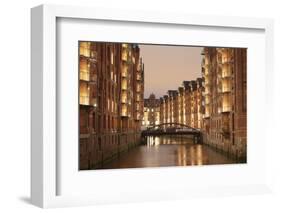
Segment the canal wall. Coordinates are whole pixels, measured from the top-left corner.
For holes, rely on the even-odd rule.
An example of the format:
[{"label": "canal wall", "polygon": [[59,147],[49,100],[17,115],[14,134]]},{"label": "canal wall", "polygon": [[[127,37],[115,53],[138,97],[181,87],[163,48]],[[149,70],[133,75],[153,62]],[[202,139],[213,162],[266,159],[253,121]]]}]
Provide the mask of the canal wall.
[{"label": "canal wall", "polygon": [[[80,146],[80,151],[79,149],[80,157],[79,161],[80,163],[80,169],[82,170],[95,169],[100,168],[106,163],[118,157],[122,152],[126,152],[132,148],[140,144],[141,142],[141,132],[129,132],[125,133],[114,133],[98,134],[93,134],[89,136],[84,138],[80,138],[80,144],[83,143],[83,147]],[[83,153],[83,155],[80,154]]]},{"label": "canal wall", "polygon": [[221,136],[219,137],[212,137],[209,135],[203,132],[202,134],[203,140],[203,144],[207,145],[224,154],[240,162],[246,163],[247,159],[247,147],[246,138],[241,137],[233,138],[225,138]]}]

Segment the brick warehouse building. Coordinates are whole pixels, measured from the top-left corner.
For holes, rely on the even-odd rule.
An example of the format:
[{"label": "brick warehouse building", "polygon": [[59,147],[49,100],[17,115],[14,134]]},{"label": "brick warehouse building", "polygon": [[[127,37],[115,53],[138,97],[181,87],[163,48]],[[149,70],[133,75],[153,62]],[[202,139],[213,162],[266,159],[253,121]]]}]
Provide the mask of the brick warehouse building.
[{"label": "brick warehouse building", "polygon": [[151,93],[153,94],[150,94],[149,98],[145,98],[144,101],[144,113],[142,125],[146,128],[154,125],[158,125],[160,122],[160,100],[156,98],[155,94]]},{"label": "brick warehouse building", "polygon": [[204,56],[202,63],[202,72],[205,82],[205,91],[204,95],[205,99],[205,105],[204,126],[203,130],[204,134],[204,142],[222,151],[238,158],[242,160],[246,160],[247,134],[246,136],[247,128],[246,114],[247,108],[247,93],[246,86],[247,82],[246,75],[246,49],[238,48],[204,48],[203,52]]},{"label": "brick warehouse building", "polygon": [[246,49],[240,48],[204,48],[203,53],[204,57],[202,63],[202,77],[195,80],[187,81],[183,81],[183,86],[178,88],[178,90],[169,90],[168,94],[160,98],[160,123],[182,123],[194,128],[201,129],[203,133],[203,142],[221,151],[242,161],[246,161],[247,137],[247,91],[246,87],[247,83],[246,70]]},{"label": "brick warehouse building", "polygon": [[183,81],[183,86],[178,88],[178,90],[168,90],[167,94],[160,98],[160,123],[178,123],[187,125],[191,127],[201,129],[203,125],[203,116],[205,111],[203,104],[204,100],[203,93],[204,93],[203,80],[202,78],[197,78],[196,80],[190,81]]},{"label": "brick warehouse building", "polygon": [[140,141],[140,137],[141,123],[143,115],[144,70],[144,66],[140,57],[140,50],[138,46],[133,44],[105,43],[99,42],[79,42],[79,48],[80,52],[79,61],[79,119],[80,123],[79,128],[80,130],[79,151],[80,156],[79,169],[86,169],[99,168],[102,164],[118,155],[120,152],[128,150],[131,147],[137,145]]}]

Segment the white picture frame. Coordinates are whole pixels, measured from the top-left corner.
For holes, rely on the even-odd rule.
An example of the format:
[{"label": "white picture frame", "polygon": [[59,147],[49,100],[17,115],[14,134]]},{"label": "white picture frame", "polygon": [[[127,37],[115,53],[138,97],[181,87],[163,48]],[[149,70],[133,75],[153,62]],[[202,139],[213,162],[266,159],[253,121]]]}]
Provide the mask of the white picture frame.
[{"label": "white picture frame", "polygon": [[[164,13],[156,13],[145,11],[131,11],[83,7],[43,5],[31,9],[31,21],[32,27],[31,34],[32,74],[31,78],[32,82],[31,95],[32,99],[31,108],[31,140],[31,200],[33,204],[44,208],[51,207],[85,205],[104,203],[129,202],[136,202],[146,200],[180,199],[189,197],[221,195],[246,194],[270,192],[271,181],[270,162],[265,160],[269,153],[261,149],[255,150],[255,146],[248,146],[253,152],[258,151],[264,161],[263,165],[259,167],[255,166],[256,174],[264,174],[250,185],[248,180],[239,180],[232,185],[227,182],[200,186],[194,182],[194,188],[187,184],[180,188],[175,185],[166,186],[165,182],[161,182],[154,188],[152,187],[153,192],[148,192],[137,187],[133,189],[129,186],[114,191],[106,190],[102,193],[93,195],[83,194],[83,190],[78,194],[58,194],[59,185],[65,180],[60,178],[60,174],[63,164],[59,164],[60,154],[57,142],[58,138],[57,125],[57,90],[59,82],[57,78],[58,19],[62,18],[71,20],[75,19],[84,20],[118,21],[119,24],[126,23],[143,23],[152,24],[159,28],[164,27],[171,31],[176,26],[194,26],[213,29],[240,30],[256,30],[263,33],[260,41],[264,42],[264,52],[263,65],[260,69],[260,77],[257,77],[257,82],[264,82],[264,87],[259,88],[262,93],[261,98],[263,102],[258,110],[271,109],[273,102],[270,93],[273,87],[273,21],[269,19],[226,17]],[[109,174],[123,179],[125,175],[136,175],[157,173],[163,177],[169,172],[186,175],[187,167],[177,169],[173,168],[132,170],[121,171],[117,170]],[[265,126],[265,136],[259,140],[260,147],[270,147],[270,128]],[[208,171],[216,169],[214,166],[198,170],[189,167],[188,171],[193,178]],[[271,116],[263,117],[264,122],[270,122]],[[176,175],[171,175],[171,180],[176,181]],[[236,168],[227,167],[228,172]],[[241,170],[236,167],[238,175]],[[248,167],[243,169],[247,172]],[[105,180],[101,185],[106,184]],[[251,101],[256,104],[255,100]]]}]

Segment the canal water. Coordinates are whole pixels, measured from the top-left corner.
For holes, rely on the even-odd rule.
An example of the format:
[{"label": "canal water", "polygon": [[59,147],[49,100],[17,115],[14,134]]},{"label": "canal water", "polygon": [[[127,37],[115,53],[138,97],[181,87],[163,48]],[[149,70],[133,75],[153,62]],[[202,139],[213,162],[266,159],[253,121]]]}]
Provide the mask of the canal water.
[{"label": "canal water", "polygon": [[158,137],[148,137],[145,143],[128,151],[128,152],[122,154],[117,158],[103,166],[103,169],[131,168],[158,167],[178,166],[201,165],[228,164],[237,163],[236,161],[230,158],[223,154],[216,151],[208,146],[200,144],[194,144],[193,139],[181,136],[162,136]]}]

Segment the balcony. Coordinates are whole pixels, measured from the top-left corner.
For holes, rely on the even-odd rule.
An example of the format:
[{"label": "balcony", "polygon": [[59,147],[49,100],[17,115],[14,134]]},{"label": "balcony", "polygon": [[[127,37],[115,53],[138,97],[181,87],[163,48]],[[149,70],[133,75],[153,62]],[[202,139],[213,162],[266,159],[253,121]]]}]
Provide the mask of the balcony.
[{"label": "balcony", "polygon": [[136,97],[136,101],[139,102],[141,101],[141,98],[140,94],[137,94]]},{"label": "balcony", "polygon": [[233,61],[230,59],[232,59],[229,53],[224,53],[222,59],[222,64],[227,64],[231,62]]},{"label": "balcony", "polygon": [[127,103],[128,102],[127,93],[126,91],[122,91],[121,99],[121,103]]},{"label": "balcony", "polygon": [[90,79],[90,75],[88,70],[81,70],[81,68],[79,73],[80,75],[80,80],[89,81]]},{"label": "balcony", "polygon": [[139,108],[141,108],[139,103],[138,102],[135,106],[137,107],[135,108],[137,112],[138,111],[141,109]]},{"label": "balcony", "polygon": [[79,100],[79,104],[82,105],[97,107],[97,98],[90,98],[89,96],[85,95],[80,95]]},{"label": "balcony", "polygon": [[80,55],[86,57],[90,57],[90,50],[85,48],[80,48]]},{"label": "balcony", "polygon": [[231,95],[229,93],[225,93],[224,95],[223,93],[222,100],[222,112],[232,111],[231,110],[232,102]]},{"label": "balcony", "polygon": [[221,80],[220,83],[221,87],[223,91],[223,92],[227,92],[231,91],[232,83],[231,79],[229,78],[225,78]]},{"label": "balcony", "polygon": [[97,75],[95,74],[91,74],[90,72],[82,70],[80,70],[80,80],[87,81],[91,83],[96,83],[97,81]]},{"label": "balcony", "polygon": [[79,51],[81,56],[90,57],[90,42],[80,42],[80,44]]},{"label": "balcony", "polygon": [[80,100],[79,101],[80,105],[90,105],[89,96],[86,96],[80,95]]},{"label": "balcony", "polygon": [[87,59],[83,58],[80,58],[79,64],[79,68],[80,80],[83,80],[88,81],[89,79],[90,64]]},{"label": "balcony", "polygon": [[123,66],[122,69],[121,76],[125,78],[128,77],[128,70],[127,66]]},{"label": "balcony", "polygon": [[207,96],[205,98],[205,105],[209,105],[210,103],[210,98],[211,97]]},{"label": "balcony", "polygon": [[136,77],[137,81],[141,81],[142,79],[142,77],[140,73],[137,73]]},{"label": "balcony", "polygon": [[127,50],[123,50],[122,53],[122,57],[121,57],[123,61],[128,61],[128,54]]},{"label": "balcony", "polygon": [[230,105],[223,105],[222,108],[222,112],[231,112],[232,108]]},{"label": "balcony", "polygon": [[232,77],[232,71],[230,66],[225,64],[223,67],[222,72],[222,78],[225,78]]},{"label": "balcony", "polygon": [[228,84],[223,84],[222,87],[222,93],[227,93],[231,92],[231,86]]},{"label": "balcony", "polygon": [[225,71],[227,72],[222,72],[222,78],[231,78],[232,76],[231,71]]},{"label": "balcony", "polygon": [[128,88],[127,83],[127,79],[122,79],[121,88],[123,90],[127,90]]},{"label": "balcony", "polygon": [[90,94],[90,87],[87,83],[82,81],[81,83],[80,81],[79,88],[79,96],[80,98],[79,103],[82,105],[88,105],[90,104],[89,100]]},{"label": "balcony", "polygon": [[141,92],[141,87],[142,89],[141,84],[137,84],[136,88],[136,92]]},{"label": "balcony", "polygon": [[227,57],[223,57],[221,62],[223,63],[221,64],[226,64],[228,62],[228,58]]},{"label": "balcony", "polygon": [[126,117],[128,116],[128,108],[126,104],[122,104],[121,112],[121,116]]}]

